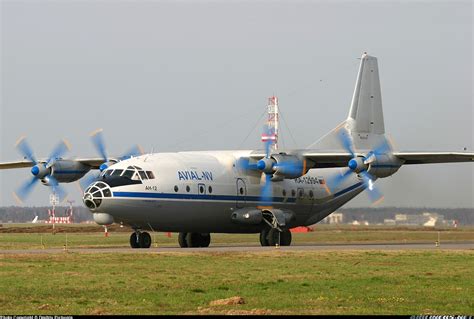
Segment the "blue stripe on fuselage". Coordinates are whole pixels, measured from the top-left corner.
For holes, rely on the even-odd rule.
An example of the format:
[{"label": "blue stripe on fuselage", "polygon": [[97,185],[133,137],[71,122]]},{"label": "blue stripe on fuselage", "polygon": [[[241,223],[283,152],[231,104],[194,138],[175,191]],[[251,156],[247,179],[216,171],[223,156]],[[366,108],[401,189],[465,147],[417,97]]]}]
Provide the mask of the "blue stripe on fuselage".
[{"label": "blue stripe on fuselage", "polygon": [[[113,192],[113,197],[138,198],[145,198],[168,199],[179,199],[202,200],[211,200],[234,201],[241,201],[258,202],[262,199],[258,196],[248,196],[226,195],[191,194],[162,193],[130,192]],[[334,198],[342,195],[355,189],[364,184],[361,182],[353,185],[334,194]],[[297,198],[286,198],[286,202],[284,197],[273,197],[270,202],[280,203],[284,202],[291,203],[295,203]]]}]

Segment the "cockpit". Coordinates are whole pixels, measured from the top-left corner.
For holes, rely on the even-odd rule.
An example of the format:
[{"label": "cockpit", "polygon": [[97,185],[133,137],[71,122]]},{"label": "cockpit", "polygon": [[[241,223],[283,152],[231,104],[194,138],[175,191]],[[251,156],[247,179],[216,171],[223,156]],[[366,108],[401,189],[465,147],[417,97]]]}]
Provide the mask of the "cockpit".
[{"label": "cockpit", "polygon": [[114,177],[124,177],[136,181],[143,181],[152,179],[156,179],[152,171],[146,171],[141,168],[137,166],[129,166],[125,169],[117,169],[111,168],[104,170],[101,174],[101,178]]}]

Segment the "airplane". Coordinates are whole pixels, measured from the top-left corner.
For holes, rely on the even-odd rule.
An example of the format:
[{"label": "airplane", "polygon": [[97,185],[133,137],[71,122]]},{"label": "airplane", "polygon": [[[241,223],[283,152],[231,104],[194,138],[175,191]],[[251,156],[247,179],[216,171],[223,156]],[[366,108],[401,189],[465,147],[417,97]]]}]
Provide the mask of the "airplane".
[{"label": "airplane", "polygon": [[374,184],[377,179],[392,176],[404,165],[439,163],[474,162],[474,152],[397,152],[385,133],[377,58],[364,53],[361,60],[348,117],[324,136],[304,149],[281,149],[275,147],[274,128],[267,125],[262,136],[265,150],[201,151],[144,154],[108,164],[101,171],[100,176],[85,189],[82,200],[92,213],[96,223],[104,226],[114,223],[131,226],[134,230],[130,237],[130,247],[135,248],[150,248],[152,240],[148,231],[178,232],[179,247],[209,247],[212,233],[259,233],[261,246],[290,246],[292,239],[290,229],[299,226],[307,226],[317,223],[362,192],[366,190],[372,202],[376,203],[384,197]]}]

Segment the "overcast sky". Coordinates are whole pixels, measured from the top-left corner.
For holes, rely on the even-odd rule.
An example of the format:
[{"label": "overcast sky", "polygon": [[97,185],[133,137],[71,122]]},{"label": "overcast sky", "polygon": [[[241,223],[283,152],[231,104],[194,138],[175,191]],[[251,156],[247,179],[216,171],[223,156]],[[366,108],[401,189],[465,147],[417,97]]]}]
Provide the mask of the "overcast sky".
[{"label": "overcast sky", "polygon": [[[312,143],[347,117],[361,55],[365,51],[378,58],[386,129],[399,150],[460,151],[465,147],[473,150],[473,85],[472,78],[473,10],[471,1],[418,2],[331,1],[1,1],[1,49],[0,162],[21,159],[14,147],[15,141],[23,135],[27,136],[38,157],[46,157],[60,139],[67,138],[73,146],[70,156],[85,157],[98,156],[89,139],[89,132],[103,127],[109,154],[119,155],[137,142],[147,151],[250,149],[260,147],[261,122],[255,125],[266,107],[267,96],[278,95],[284,120],[282,132],[285,146],[303,148]],[[384,206],[449,207],[474,207],[473,198],[474,164],[467,163],[403,167],[395,176],[377,181],[385,195]],[[28,169],[0,171],[0,206],[15,204],[11,192],[32,176]],[[47,205],[49,200],[47,188],[38,184],[25,205]],[[71,198],[80,203],[80,194],[75,184],[65,185]],[[365,206],[370,204],[365,193],[345,206]]]}]

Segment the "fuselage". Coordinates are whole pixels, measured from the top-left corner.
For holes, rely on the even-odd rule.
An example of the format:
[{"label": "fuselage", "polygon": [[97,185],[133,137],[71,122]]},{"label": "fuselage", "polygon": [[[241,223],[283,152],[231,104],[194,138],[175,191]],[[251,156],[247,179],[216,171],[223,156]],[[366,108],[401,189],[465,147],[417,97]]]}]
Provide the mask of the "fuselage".
[{"label": "fuselage", "polygon": [[[264,180],[260,172],[248,172],[235,165],[238,159],[250,155],[251,151],[204,151],[196,152],[160,153],[148,154],[122,161],[111,166],[101,174],[101,178],[94,187],[87,189],[84,196],[85,203],[94,214],[107,214],[113,217],[113,221],[136,228],[157,231],[217,233],[255,233],[261,231],[263,225],[245,225],[233,222],[231,218],[232,213],[246,207],[257,207],[262,204],[261,191]],[[364,185],[356,174],[336,189],[329,190],[325,182],[330,175],[340,174],[341,168],[311,169],[303,177],[272,182],[271,207],[292,211],[296,218],[287,226],[292,227],[317,223],[338,208],[364,190]]]}]

